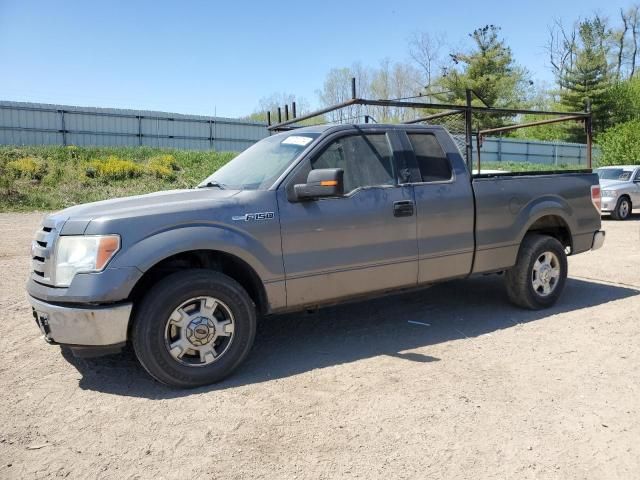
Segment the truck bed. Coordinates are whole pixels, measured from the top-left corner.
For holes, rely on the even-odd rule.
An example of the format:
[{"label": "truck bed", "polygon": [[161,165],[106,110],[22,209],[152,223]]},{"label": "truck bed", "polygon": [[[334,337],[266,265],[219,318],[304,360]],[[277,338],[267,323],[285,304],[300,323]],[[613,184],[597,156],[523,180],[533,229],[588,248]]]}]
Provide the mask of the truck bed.
[{"label": "truck bed", "polygon": [[525,233],[533,226],[543,231],[550,229],[568,229],[571,237],[569,241],[572,254],[590,250],[593,238],[593,232],[600,228],[600,214],[591,200],[591,185],[598,185],[598,176],[588,171],[564,171],[562,172],[524,172],[497,174],[484,174],[474,175],[472,181],[475,199],[476,217],[476,251],[473,273],[493,271],[514,266],[520,243]]}]

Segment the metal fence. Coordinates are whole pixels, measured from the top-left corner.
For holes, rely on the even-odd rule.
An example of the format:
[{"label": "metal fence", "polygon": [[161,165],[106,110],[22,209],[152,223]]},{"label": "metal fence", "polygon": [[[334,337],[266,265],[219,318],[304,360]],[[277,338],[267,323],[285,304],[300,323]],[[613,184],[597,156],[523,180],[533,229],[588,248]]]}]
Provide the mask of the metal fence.
[{"label": "metal fence", "polygon": [[[481,163],[508,162],[520,163],[524,162],[554,166],[568,165],[587,168],[588,164],[588,145],[583,143],[574,143],[558,141],[545,141],[521,139],[499,136],[483,136],[480,151]],[[445,112],[442,116],[433,115],[427,124],[444,126],[452,135],[456,144],[464,156],[466,147],[464,114],[460,112],[449,113]],[[477,136],[473,133],[471,138],[472,150],[472,157],[477,160]],[[593,160],[597,160],[600,154],[599,148],[595,146],[592,149]],[[522,132],[527,133],[525,128]]]},{"label": "metal fence", "polygon": [[246,121],[233,119],[149,111],[103,108],[96,108],[0,101],[0,144],[20,145],[139,146],[204,150],[241,151],[269,134],[264,123]]},{"label": "metal fence", "polygon": [[[536,141],[530,140],[513,139],[500,137],[484,137],[480,151],[482,162],[527,162],[552,166],[573,165],[587,167],[587,145],[578,143]],[[594,147],[592,153],[595,161],[599,155],[599,149]],[[474,136],[473,153],[475,159],[477,154],[476,140]]]},{"label": "metal fence", "polygon": [[[0,144],[19,145],[144,146],[187,149],[229,151],[242,151],[257,141],[269,135],[266,124],[233,119],[159,112],[104,108],[96,108],[0,101]],[[587,145],[559,142],[528,141],[501,137],[488,137],[483,139],[481,154],[483,162],[527,162],[552,165],[586,165]],[[460,126],[446,116],[442,124],[449,129],[463,150],[465,142],[464,135],[460,136]],[[474,137],[473,145],[475,158],[476,141]],[[599,153],[594,148],[594,157]]]}]

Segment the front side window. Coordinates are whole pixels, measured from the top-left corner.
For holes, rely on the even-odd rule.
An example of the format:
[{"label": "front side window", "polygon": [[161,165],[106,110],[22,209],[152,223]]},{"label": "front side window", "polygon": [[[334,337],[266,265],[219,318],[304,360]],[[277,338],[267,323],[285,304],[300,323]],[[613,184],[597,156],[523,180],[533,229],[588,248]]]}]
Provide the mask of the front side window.
[{"label": "front side window", "polygon": [[452,171],[450,163],[446,155],[434,135],[430,133],[408,133],[409,139],[415,154],[416,159],[420,171],[422,182],[446,181],[452,179]]},{"label": "front side window", "polygon": [[342,168],[344,172],[344,192],[348,193],[360,187],[395,185],[395,177],[392,152],[385,134],[368,134],[366,135],[353,135],[340,138],[331,143],[323,152],[311,162],[311,169],[336,168]]}]

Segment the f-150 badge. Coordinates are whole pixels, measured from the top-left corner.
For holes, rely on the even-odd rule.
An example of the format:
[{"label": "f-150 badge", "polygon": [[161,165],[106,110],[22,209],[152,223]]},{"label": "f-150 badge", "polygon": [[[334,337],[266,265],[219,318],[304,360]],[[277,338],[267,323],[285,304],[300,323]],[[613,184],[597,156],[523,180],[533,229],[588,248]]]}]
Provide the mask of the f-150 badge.
[{"label": "f-150 badge", "polygon": [[236,216],[232,216],[232,221],[245,221],[264,220],[268,220],[273,219],[275,215],[274,212],[258,212],[254,213],[247,213],[243,215]]}]

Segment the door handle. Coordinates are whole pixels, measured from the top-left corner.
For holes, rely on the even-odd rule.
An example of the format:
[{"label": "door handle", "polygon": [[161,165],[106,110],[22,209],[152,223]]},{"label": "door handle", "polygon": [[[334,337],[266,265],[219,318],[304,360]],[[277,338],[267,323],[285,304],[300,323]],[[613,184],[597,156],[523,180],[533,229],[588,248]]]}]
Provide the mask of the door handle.
[{"label": "door handle", "polygon": [[395,217],[401,217],[412,216],[414,213],[414,201],[397,201],[393,203],[393,211]]}]

